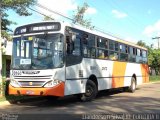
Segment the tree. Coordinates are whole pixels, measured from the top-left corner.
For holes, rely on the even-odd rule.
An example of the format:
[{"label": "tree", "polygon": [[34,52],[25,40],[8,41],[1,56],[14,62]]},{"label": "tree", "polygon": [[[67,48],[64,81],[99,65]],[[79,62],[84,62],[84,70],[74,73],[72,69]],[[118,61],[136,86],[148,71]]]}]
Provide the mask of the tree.
[{"label": "tree", "polygon": [[12,36],[10,34],[3,30],[2,33],[2,37],[6,38],[9,42],[10,41],[12,40]]},{"label": "tree", "polygon": [[9,25],[14,24],[16,23],[14,22],[13,21],[8,19],[8,14],[5,12],[10,9],[11,9],[15,11],[15,12],[21,16],[28,16],[32,14],[28,11],[28,10],[27,8],[35,4],[36,2],[36,0],[2,0],[1,3],[0,11],[2,16],[2,30],[9,31],[10,29],[8,27]]},{"label": "tree", "polygon": [[140,39],[137,43],[137,45],[148,48],[148,45],[147,47],[146,43],[141,40]]},{"label": "tree", "polygon": [[80,6],[78,6],[76,12],[74,16],[73,14],[73,21],[74,19],[73,23],[78,23],[83,26],[87,28],[92,29],[95,27],[91,25],[91,20],[89,19],[84,19],[84,15],[89,6],[87,3],[84,3],[82,7]]},{"label": "tree", "polygon": [[148,64],[151,68],[155,70],[156,75],[158,75],[160,72],[160,49],[150,49],[148,53]]}]

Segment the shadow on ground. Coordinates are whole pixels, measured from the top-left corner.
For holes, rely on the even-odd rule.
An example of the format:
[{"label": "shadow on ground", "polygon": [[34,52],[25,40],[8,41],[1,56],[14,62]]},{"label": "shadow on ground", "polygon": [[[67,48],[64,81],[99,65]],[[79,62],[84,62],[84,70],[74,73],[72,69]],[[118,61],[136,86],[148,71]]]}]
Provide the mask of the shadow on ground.
[{"label": "shadow on ground", "polygon": [[118,90],[114,90],[110,91],[100,91],[96,99],[90,102],[82,102],[75,96],[69,96],[55,100],[49,100],[44,97],[38,98],[31,101],[20,101],[16,104],[12,105],[9,107],[0,108],[0,111],[12,111],[26,113],[48,113],[63,114],[67,113],[71,114],[96,113],[159,113],[160,111],[160,99],[158,98],[147,97],[129,96],[122,93],[124,91]]}]

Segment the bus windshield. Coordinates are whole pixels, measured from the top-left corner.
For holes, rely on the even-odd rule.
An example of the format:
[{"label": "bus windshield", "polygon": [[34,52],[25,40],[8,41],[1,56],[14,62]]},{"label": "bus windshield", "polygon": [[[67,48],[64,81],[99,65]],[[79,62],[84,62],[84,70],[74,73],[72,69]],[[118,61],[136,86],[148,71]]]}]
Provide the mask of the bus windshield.
[{"label": "bus windshield", "polygon": [[25,36],[17,37],[13,39],[13,50],[12,69],[19,69],[23,70],[36,69],[51,69],[55,68],[62,67],[64,62],[63,61],[63,36],[60,34],[40,34],[42,35],[37,35]]}]

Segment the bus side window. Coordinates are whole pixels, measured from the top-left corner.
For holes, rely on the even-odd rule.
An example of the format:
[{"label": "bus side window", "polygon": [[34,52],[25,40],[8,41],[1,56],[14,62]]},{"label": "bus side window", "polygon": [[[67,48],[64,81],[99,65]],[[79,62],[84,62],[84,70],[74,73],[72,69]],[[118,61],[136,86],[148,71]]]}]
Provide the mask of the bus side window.
[{"label": "bus side window", "polygon": [[66,50],[67,54],[72,54],[73,50],[73,43],[70,37],[71,36],[66,36]]},{"label": "bus side window", "polygon": [[99,49],[98,52],[98,58],[101,59],[108,59],[109,58],[108,54],[108,50],[103,50]]},{"label": "bus side window", "polygon": [[109,49],[115,51],[115,41],[110,40],[109,43]]},{"label": "bus side window", "polygon": [[136,48],[133,48],[133,55],[136,55]]},{"label": "bus side window", "polygon": [[128,46],[124,44],[120,44],[119,46],[120,50],[120,61],[128,61]]},{"label": "bus side window", "polygon": [[80,44],[81,46],[80,42],[81,44],[81,39],[77,37],[77,36],[73,34],[72,37],[68,36],[66,38],[66,43],[67,47],[66,45],[67,49],[66,47],[67,51],[66,50],[67,54],[72,54],[76,56],[79,56],[81,54],[80,49]]},{"label": "bus side window", "polygon": [[125,48],[125,52],[128,53],[128,46],[126,44]]},{"label": "bus side window", "polygon": [[109,52],[109,59],[112,60],[118,60],[119,58],[118,52],[110,51]]},{"label": "bus side window", "polygon": [[88,47],[90,54],[89,52],[90,56],[88,57],[95,58],[96,57],[96,53],[95,44],[95,35],[91,34],[89,34],[88,41]]},{"label": "bus side window", "polygon": [[105,58],[104,54],[104,50],[98,50],[98,58],[103,59]]},{"label": "bus side window", "polygon": [[140,48],[140,61],[138,62],[143,63],[143,61],[142,50]]},{"label": "bus side window", "polygon": [[147,52],[144,50],[142,51],[143,63],[147,63]]},{"label": "bus side window", "polygon": [[74,47],[73,52],[72,54],[76,56],[80,56],[81,54],[81,39],[80,38],[75,36],[74,42],[73,46],[74,45],[73,49]]},{"label": "bus side window", "polygon": [[117,42],[115,42],[115,51],[117,51],[118,53],[119,49],[119,43]]},{"label": "bus side window", "polygon": [[134,48],[130,46],[129,47],[129,62],[135,62],[136,60],[135,52],[135,48]]},{"label": "bus side window", "polygon": [[84,57],[89,57],[88,46],[88,35],[85,33],[83,33],[82,41],[83,51],[82,49]]},{"label": "bus side window", "polygon": [[108,40],[104,38],[100,37],[97,37],[97,47],[105,49],[109,48],[108,47]]},{"label": "bus side window", "polygon": [[74,33],[68,37],[66,37],[66,55],[67,53],[66,60],[66,66],[77,65],[75,64],[80,64],[82,60],[81,51],[81,39],[79,35],[78,37],[78,35]]},{"label": "bus side window", "polygon": [[142,56],[141,49],[138,49],[138,47],[136,53],[137,51],[136,59],[137,64],[138,63],[142,63]]},{"label": "bus side window", "polygon": [[86,57],[95,58],[96,56],[95,41],[95,35],[87,33],[83,33],[82,42],[82,46],[83,56]]},{"label": "bus side window", "polygon": [[109,59],[108,50],[106,50],[105,49],[104,54],[105,59]]}]

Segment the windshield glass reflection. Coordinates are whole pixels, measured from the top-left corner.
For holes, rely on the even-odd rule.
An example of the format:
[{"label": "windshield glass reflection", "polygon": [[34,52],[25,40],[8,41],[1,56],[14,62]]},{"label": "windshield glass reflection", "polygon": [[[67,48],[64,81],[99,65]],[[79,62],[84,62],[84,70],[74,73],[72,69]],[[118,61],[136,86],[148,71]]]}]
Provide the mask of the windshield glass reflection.
[{"label": "windshield glass reflection", "polygon": [[46,35],[39,35],[24,37],[18,38],[14,38],[13,43],[13,60],[12,65],[13,69],[50,69],[60,67],[64,66],[63,65],[63,36],[60,34],[48,34]]}]

